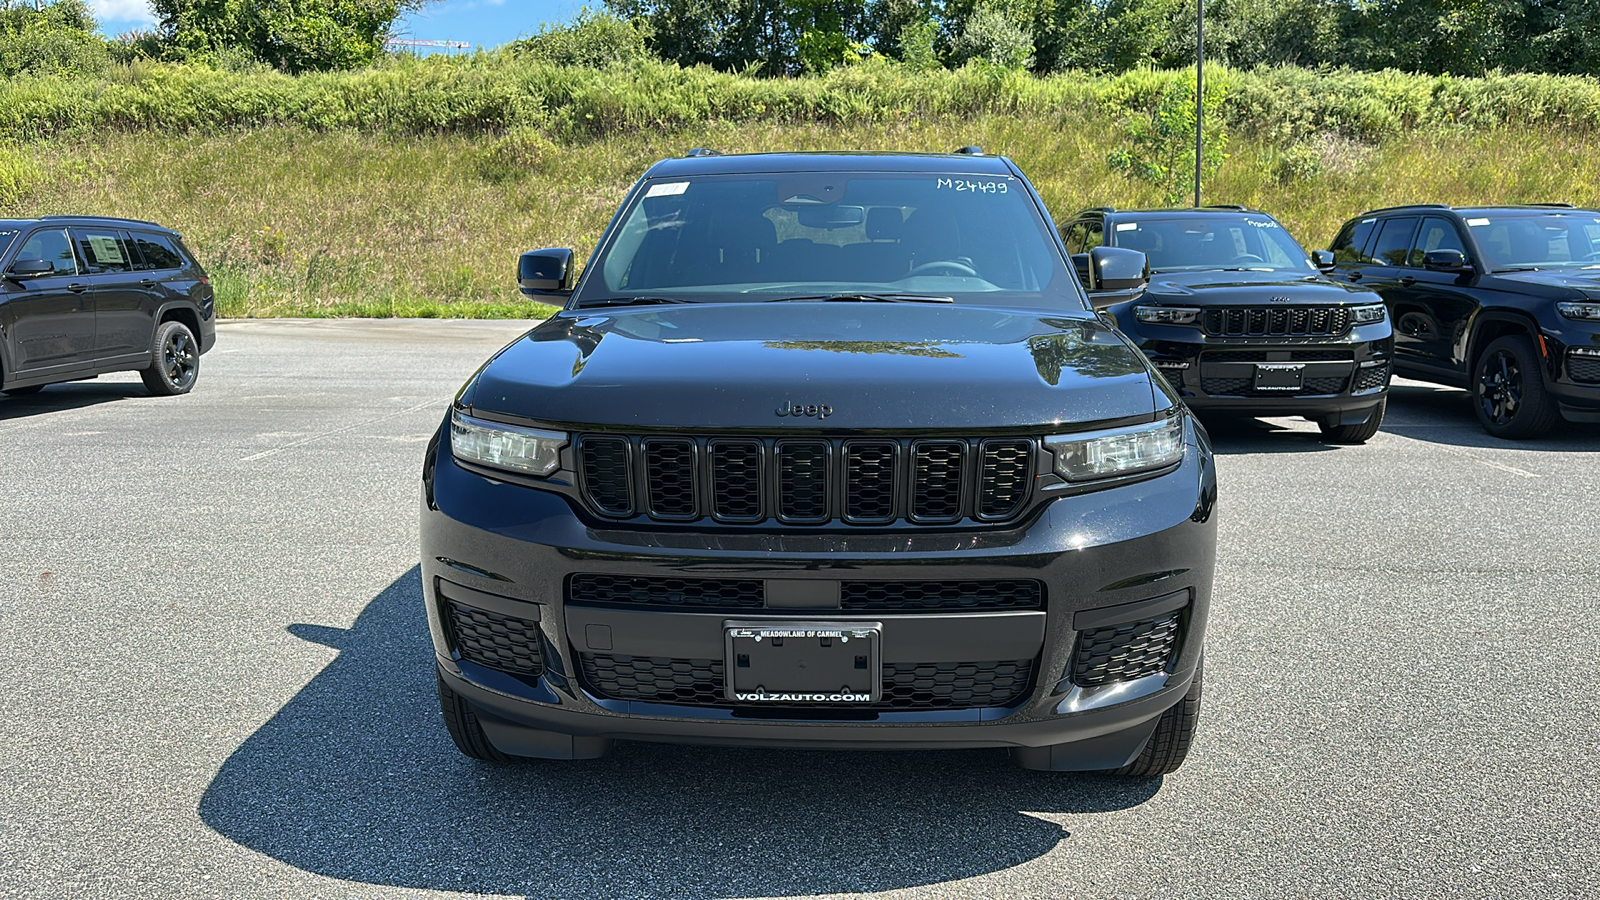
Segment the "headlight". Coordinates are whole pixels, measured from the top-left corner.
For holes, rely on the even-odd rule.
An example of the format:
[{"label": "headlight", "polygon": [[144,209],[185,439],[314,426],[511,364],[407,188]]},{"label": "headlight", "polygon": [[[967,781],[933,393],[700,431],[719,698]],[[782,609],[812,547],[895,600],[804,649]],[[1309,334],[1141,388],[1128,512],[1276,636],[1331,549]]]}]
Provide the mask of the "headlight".
[{"label": "headlight", "polygon": [[1385,317],[1385,306],[1381,304],[1373,304],[1352,308],[1352,320],[1354,324],[1365,324],[1383,321]]},{"label": "headlight", "polygon": [[1155,324],[1191,324],[1197,320],[1202,311],[1197,308],[1147,306],[1136,306],[1134,310],[1135,316],[1139,322]]},{"label": "headlight", "polygon": [[1577,320],[1600,320],[1600,302],[1561,302],[1557,304],[1558,313],[1567,318]]},{"label": "headlight", "polygon": [[1045,438],[1045,444],[1054,454],[1056,472],[1070,481],[1079,482],[1131,474],[1158,469],[1176,463],[1183,455],[1184,426],[1182,416],[1175,416],[1159,422],[1079,435],[1060,435]]},{"label": "headlight", "polygon": [[451,421],[451,448],[454,455],[461,459],[487,466],[539,476],[547,476],[559,468],[559,451],[568,442],[565,434],[481,420],[454,411]]}]

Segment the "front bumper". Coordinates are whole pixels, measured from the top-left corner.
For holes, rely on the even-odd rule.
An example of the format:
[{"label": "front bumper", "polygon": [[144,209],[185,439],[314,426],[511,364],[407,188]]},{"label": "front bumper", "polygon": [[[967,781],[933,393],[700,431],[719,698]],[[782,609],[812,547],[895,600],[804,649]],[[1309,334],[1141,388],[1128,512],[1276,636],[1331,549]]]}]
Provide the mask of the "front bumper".
[{"label": "front bumper", "polygon": [[[1118,311],[1118,325],[1152,361],[1192,409],[1237,411],[1254,415],[1291,415],[1317,418],[1341,414],[1345,424],[1360,423],[1385,398],[1392,375],[1393,334],[1387,321],[1354,327],[1338,338],[1268,338],[1212,337],[1193,326],[1151,325],[1134,321],[1130,307]],[[1302,388],[1295,390],[1258,389],[1255,380],[1257,364],[1302,366]]]},{"label": "front bumper", "polygon": [[[828,747],[1039,747],[1073,742],[1082,768],[1113,768],[1137,754],[1157,717],[1186,693],[1201,653],[1215,560],[1215,470],[1208,445],[1191,424],[1185,461],[1174,471],[1148,480],[1052,501],[1021,525],[1000,530],[897,529],[825,536],[800,528],[771,531],[616,530],[586,519],[556,493],[501,482],[455,465],[446,443],[430,454],[422,516],[422,573],[430,626],[442,679],[476,706],[492,741],[509,752],[556,756],[548,735],[745,745]],[[741,612],[693,612],[567,602],[572,575],[735,581],[798,586],[846,583],[1030,581],[1043,585],[1042,609],[963,611],[875,611],[858,617],[882,623],[882,663],[929,667],[931,681],[968,677],[949,697],[993,687],[967,669],[984,661],[1009,661],[998,677],[1016,679],[1017,663],[1026,662],[1026,682],[995,706],[960,702],[944,708],[911,702],[896,707],[754,706],[719,701],[714,686],[694,685],[708,663],[722,663],[723,628],[729,619],[831,620],[853,612],[775,607],[770,589],[766,607]],[[1172,657],[1159,672],[1083,688],[1073,682],[1074,652],[1083,633],[1175,614],[1181,624]],[[462,652],[454,617],[463,606],[518,622],[538,644],[539,666],[485,665],[483,656]],[[661,668],[689,662],[682,700],[667,703],[621,696],[596,674],[607,659]]]}]

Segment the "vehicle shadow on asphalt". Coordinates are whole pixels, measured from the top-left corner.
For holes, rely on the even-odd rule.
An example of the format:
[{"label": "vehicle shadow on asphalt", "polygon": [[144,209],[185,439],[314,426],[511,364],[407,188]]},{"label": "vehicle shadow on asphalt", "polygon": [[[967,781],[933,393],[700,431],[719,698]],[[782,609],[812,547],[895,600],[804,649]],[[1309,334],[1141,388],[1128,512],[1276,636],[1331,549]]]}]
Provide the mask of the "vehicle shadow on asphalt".
[{"label": "vehicle shadow on asphalt", "polygon": [[1337,450],[1338,446],[1326,442],[1318,431],[1296,431],[1267,420],[1238,415],[1213,414],[1200,418],[1211,439],[1214,451],[1219,454],[1310,453]]},{"label": "vehicle shadow on asphalt", "polygon": [[1129,808],[1153,797],[1161,781],[1028,772],[1010,766],[1002,751],[875,752],[754,750],[618,742],[603,760],[482,764],[457,755],[440,722],[417,568],[375,597],[349,630],[310,625],[289,626],[296,636],[337,647],[340,655],[225,761],[198,805],[201,818],[221,835],[286,864],[328,877],[388,886],[538,897],[651,896],[716,897],[884,891],[971,877],[1010,868],[1049,853],[1070,836],[1060,825],[1029,813],[1096,813]]},{"label": "vehicle shadow on asphalt", "polygon": [[1421,441],[1464,447],[1573,452],[1600,452],[1600,424],[1569,422],[1562,419],[1546,436],[1532,440],[1509,440],[1493,436],[1484,431],[1475,414],[1472,394],[1465,390],[1440,385],[1392,385],[1389,394],[1387,414],[1381,430]]},{"label": "vehicle shadow on asphalt", "polygon": [[136,398],[147,398],[151,394],[141,383],[101,383],[87,382],[50,385],[40,392],[24,396],[0,395],[0,421],[25,418],[30,416],[82,408]]}]

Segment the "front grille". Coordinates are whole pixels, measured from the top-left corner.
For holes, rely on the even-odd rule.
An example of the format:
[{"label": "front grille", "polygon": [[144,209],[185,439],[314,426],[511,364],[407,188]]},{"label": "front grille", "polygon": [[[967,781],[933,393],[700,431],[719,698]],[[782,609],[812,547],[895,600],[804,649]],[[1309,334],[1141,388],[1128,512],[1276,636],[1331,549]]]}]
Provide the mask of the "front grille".
[{"label": "front grille", "polygon": [[[757,579],[696,579],[656,576],[635,576],[583,573],[568,577],[565,602],[587,605],[706,612],[742,612],[765,609],[765,582]],[[1009,580],[927,581],[847,581],[840,583],[841,612],[911,612],[1035,610],[1045,609],[1044,584],[1035,580]],[[793,609],[784,609],[785,615],[794,615]]]},{"label": "front grille", "polygon": [[1273,390],[1255,391],[1252,378],[1222,377],[1202,377],[1201,382],[1202,389],[1207,395],[1216,396],[1241,395],[1264,396],[1286,396],[1332,394],[1342,393],[1350,380],[1347,376],[1304,378],[1301,389],[1296,391],[1286,390]]},{"label": "front grille", "polygon": [[1202,319],[1203,332],[1212,336],[1237,337],[1295,337],[1334,336],[1344,334],[1350,328],[1350,312],[1344,307],[1242,307],[1206,309]]},{"label": "front grille", "polygon": [[1259,350],[1206,350],[1202,356],[1202,362],[1305,362],[1354,361],[1354,351],[1349,349],[1303,349],[1273,350],[1261,349]]},{"label": "front grille", "polygon": [[[1025,697],[1030,688],[1034,669],[1032,660],[926,663],[883,663],[883,697],[878,703],[846,707],[785,704],[785,708],[808,708],[820,710],[869,709],[881,711],[959,709],[1007,706]],[[590,690],[603,698],[719,708],[774,708],[773,704],[737,704],[724,698],[725,670],[722,660],[652,657],[583,653],[579,656],[585,682]]]},{"label": "front grille", "polygon": [[1000,522],[1017,517],[1028,504],[1034,478],[1035,441],[1025,438],[971,439],[648,437],[613,435],[579,435],[576,454],[581,494],[592,511],[612,519],[642,515],[662,522],[689,522],[704,518],[727,524],[754,524],[775,519],[787,525],[813,525],[840,522],[852,525],[887,525],[901,520],[929,524],[951,524],[969,520]]},{"label": "front grille", "polygon": [[1365,391],[1384,387],[1389,383],[1390,367],[1386,364],[1359,369],[1355,379],[1354,391]]},{"label": "front grille", "polygon": [[1042,582],[1028,580],[1005,581],[919,582],[844,582],[841,586],[841,609],[849,611],[898,611],[971,610],[978,611],[1040,609],[1045,608]]},{"label": "front grille", "polygon": [[568,579],[566,601],[593,605],[729,611],[759,609],[764,606],[764,582],[753,579],[689,579],[668,577],[626,576],[599,574],[575,574]]},{"label": "front grille", "polygon": [[1167,670],[1177,650],[1181,611],[1137,622],[1089,630],[1080,633],[1074,655],[1071,680],[1078,685],[1088,687],[1135,679]]},{"label": "front grille", "polygon": [[446,624],[452,645],[461,659],[508,673],[533,676],[540,676],[544,670],[537,622],[513,617],[448,602]]},{"label": "front grille", "polygon": [[1569,352],[1568,359],[1568,375],[1574,382],[1591,383],[1600,383],[1600,357],[1581,355]]}]

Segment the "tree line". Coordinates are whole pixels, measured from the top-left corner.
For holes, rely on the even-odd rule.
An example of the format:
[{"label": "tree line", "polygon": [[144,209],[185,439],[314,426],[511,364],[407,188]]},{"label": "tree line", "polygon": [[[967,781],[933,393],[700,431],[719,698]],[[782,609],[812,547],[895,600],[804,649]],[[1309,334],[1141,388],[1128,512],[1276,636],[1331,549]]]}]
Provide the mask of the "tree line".
[{"label": "tree line", "polygon": [[[1143,66],[1167,68],[1193,64],[1197,0],[606,0],[606,7],[619,18],[645,24],[652,52],[685,65],[704,63],[720,69],[785,75],[837,65],[874,53],[912,63],[958,67],[972,61],[1045,73],[1069,70],[1120,72]],[[1592,0],[1206,0],[1207,56],[1234,67],[1287,64],[1313,68],[1392,69],[1431,74],[1479,75],[1493,70],[1600,75],[1600,4]]]}]

